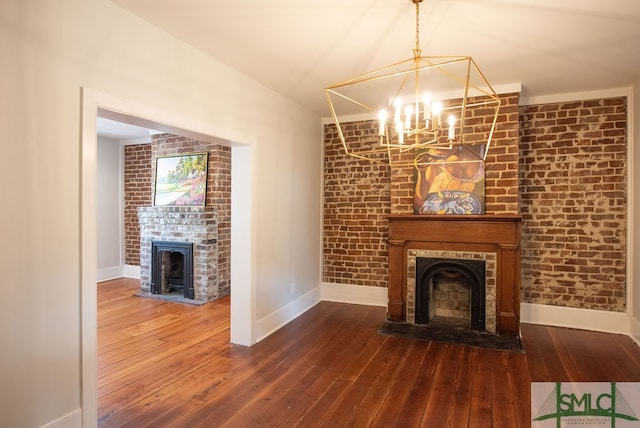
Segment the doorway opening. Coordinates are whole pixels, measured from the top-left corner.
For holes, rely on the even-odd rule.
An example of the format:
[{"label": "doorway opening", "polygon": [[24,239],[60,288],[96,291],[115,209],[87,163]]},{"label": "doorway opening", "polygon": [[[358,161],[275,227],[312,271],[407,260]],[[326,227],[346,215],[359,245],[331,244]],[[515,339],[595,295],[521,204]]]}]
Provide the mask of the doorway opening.
[{"label": "doorway opening", "polygon": [[97,307],[96,303],[97,265],[97,214],[96,191],[97,137],[96,122],[98,117],[105,117],[117,121],[208,141],[215,141],[231,147],[232,155],[232,212],[240,214],[231,218],[231,285],[234,298],[231,303],[231,343],[249,346],[256,342],[253,336],[255,321],[253,298],[254,292],[251,243],[253,238],[252,201],[254,176],[253,147],[254,138],[235,131],[223,129],[212,123],[195,121],[178,113],[163,110],[82,88],[81,193],[81,269],[82,299],[81,304],[82,332],[81,336],[83,425],[94,426],[97,414],[96,380]]}]

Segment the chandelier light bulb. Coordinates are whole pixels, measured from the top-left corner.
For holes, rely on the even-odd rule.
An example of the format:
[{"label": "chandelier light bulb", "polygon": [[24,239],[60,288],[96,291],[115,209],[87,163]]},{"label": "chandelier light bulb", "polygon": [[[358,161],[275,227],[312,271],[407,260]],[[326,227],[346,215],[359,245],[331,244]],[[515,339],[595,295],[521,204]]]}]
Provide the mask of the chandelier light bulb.
[{"label": "chandelier light bulb", "polygon": [[440,117],[442,109],[442,103],[440,102],[434,102],[431,107],[432,119],[432,126],[435,130],[436,129],[440,127]]},{"label": "chandelier light bulb", "polygon": [[453,140],[455,139],[455,127],[456,119],[454,115],[449,115],[448,120],[449,127],[448,134],[448,140],[452,141]]},{"label": "chandelier light bulb", "polygon": [[385,131],[386,126],[387,114],[386,110],[381,110],[378,117],[379,121],[378,136],[385,136],[386,132]]},{"label": "chandelier light bulb", "polygon": [[413,109],[411,105],[407,105],[406,107],[405,105],[405,122],[404,129],[408,130],[409,129],[411,128],[411,118],[413,113]]},{"label": "chandelier light bulb", "polygon": [[[429,121],[431,118],[431,106],[430,108],[431,101],[431,97],[429,93],[425,93],[423,96],[423,113],[424,117],[422,118],[426,121]],[[428,123],[427,126],[428,128]]]}]

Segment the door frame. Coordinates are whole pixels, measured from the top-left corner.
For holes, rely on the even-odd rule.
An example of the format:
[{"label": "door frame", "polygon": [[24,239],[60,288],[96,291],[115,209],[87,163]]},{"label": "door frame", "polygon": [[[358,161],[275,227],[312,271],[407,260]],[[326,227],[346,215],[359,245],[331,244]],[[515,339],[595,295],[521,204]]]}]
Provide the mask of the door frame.
[{"label": "door frame", "polygon": [[97,203],[96,199],[97,177],[97,139],[96,120],[98,115],[123,122],[206,141],[214,141],[232,148],[231,261],[231,292],[230,341],[235,344],[249,346],[255,343],[255,255],[254,209],[256,168],[255,155],[255,137],[234,130],[226,129],[208,121],[198,121],[175,112],[160,109],[86,88],[81,88],[81,183],[80,187],[81,208],[80,267],[81,295],[81,390],[83,427],[97,426],[97,367],[96,363],[97,351]]}]

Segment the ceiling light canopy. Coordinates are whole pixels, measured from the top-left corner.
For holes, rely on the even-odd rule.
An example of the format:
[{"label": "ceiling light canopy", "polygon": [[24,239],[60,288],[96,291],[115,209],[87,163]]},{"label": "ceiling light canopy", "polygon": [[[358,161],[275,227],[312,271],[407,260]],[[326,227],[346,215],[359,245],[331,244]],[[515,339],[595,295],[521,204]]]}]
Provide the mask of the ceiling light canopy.
[{"label": "ceiling light canopy", "polygon": [[[326,87],[325,92],[338,135],[347,154],[354,157],[397,166],[414,165],[421,162],[416,150],[422,149],[461,146],[482,146],[471,151],[484,161],[495,129],[501,100],[470,56],[422,56],[419,37],[420,23],[419,5],[423,0],[409,0],[416,5],[416,37],[412,57]],[[372,122],[368,130],[354,129],[353,122],[368,119]]]}]

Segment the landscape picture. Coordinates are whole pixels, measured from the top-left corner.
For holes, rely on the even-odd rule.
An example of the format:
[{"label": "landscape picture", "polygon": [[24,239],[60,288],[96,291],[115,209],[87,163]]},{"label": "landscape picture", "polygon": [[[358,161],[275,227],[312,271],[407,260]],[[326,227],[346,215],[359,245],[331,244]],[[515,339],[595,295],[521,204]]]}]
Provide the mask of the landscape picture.
[{"label": "landscape picture", "polygon": [[154,206],[204,206],[206,194],[207,164],[208,158],[207,153],[196,153],[183,155],[158,157],[156,161],[156,173],[154,199]]}]

